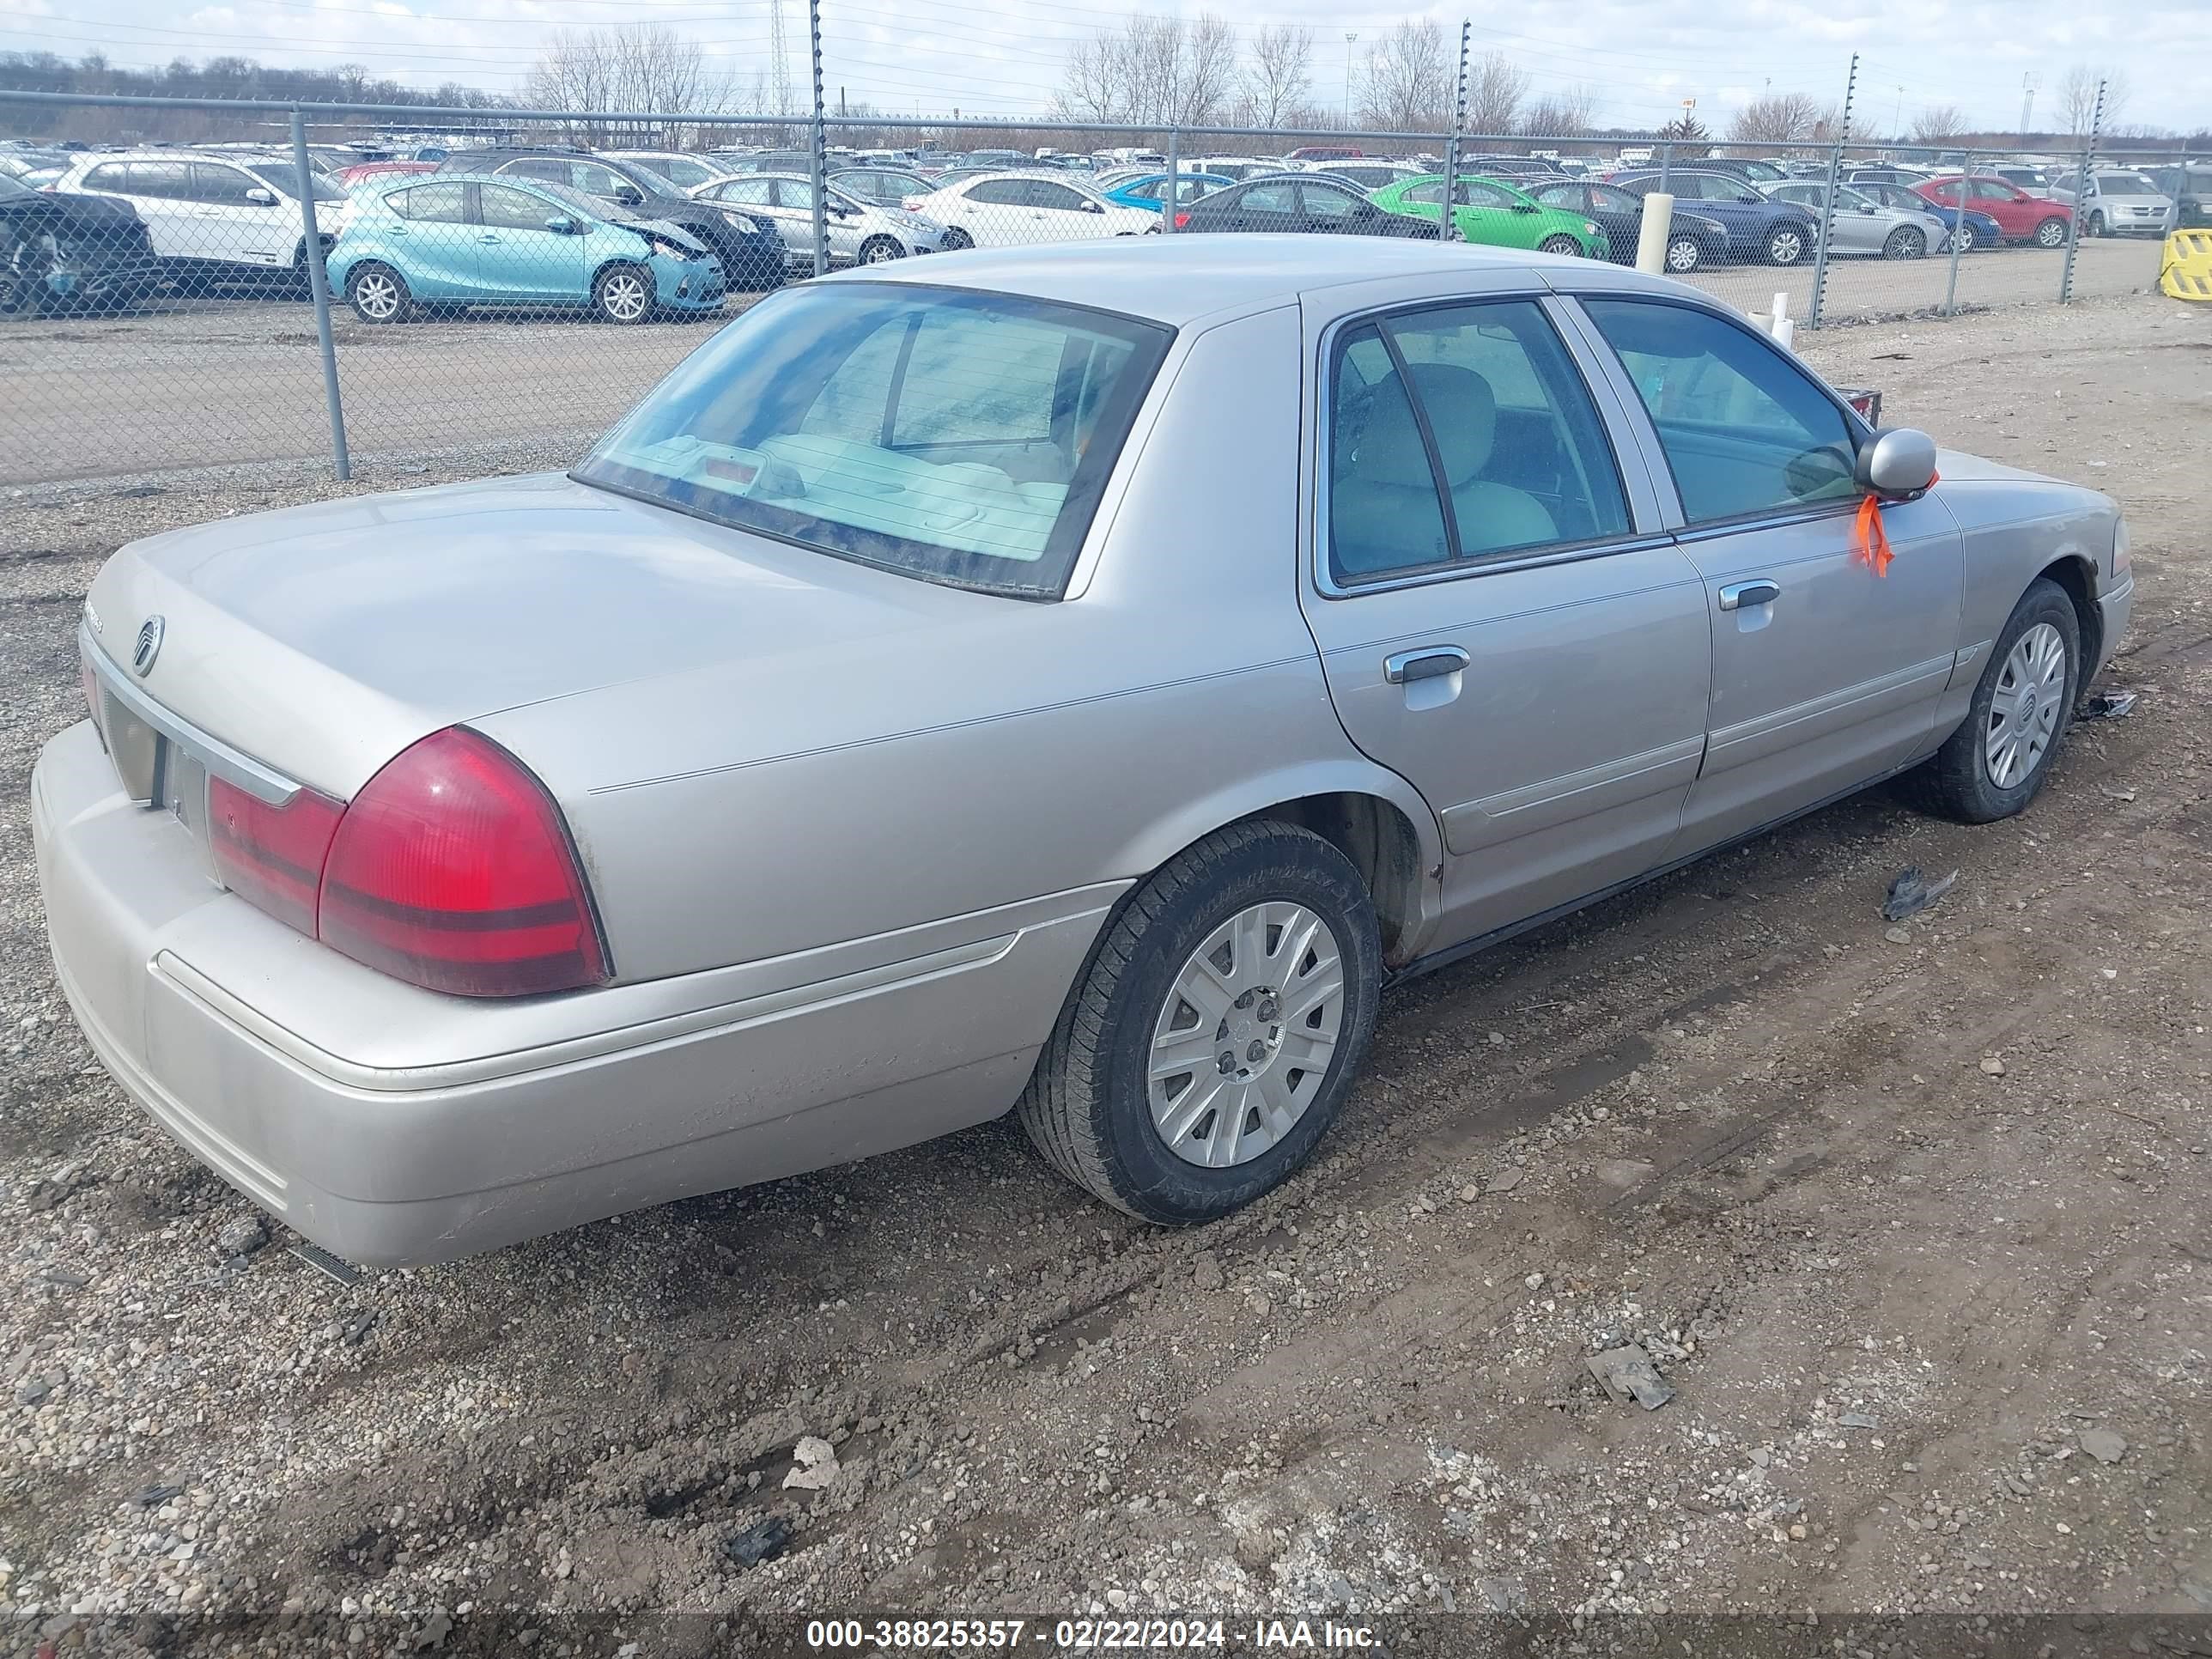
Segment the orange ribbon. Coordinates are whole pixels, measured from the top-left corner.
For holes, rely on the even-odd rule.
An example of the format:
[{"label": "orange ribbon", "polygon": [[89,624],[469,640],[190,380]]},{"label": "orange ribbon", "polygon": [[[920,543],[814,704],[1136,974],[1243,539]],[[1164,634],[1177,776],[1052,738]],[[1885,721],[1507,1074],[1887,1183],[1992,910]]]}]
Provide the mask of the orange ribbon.
[{"label": "orange ribbon", "polygon": [[[1855,518],[1856,560],[1866,565],[1878,577],[1884,577],[1893,557],[1893,551],[1880,514],[1881,501],[1870,493],[1863,498]],[[1930,475],[1929,488],[1939,481],[1939,475]]]}]

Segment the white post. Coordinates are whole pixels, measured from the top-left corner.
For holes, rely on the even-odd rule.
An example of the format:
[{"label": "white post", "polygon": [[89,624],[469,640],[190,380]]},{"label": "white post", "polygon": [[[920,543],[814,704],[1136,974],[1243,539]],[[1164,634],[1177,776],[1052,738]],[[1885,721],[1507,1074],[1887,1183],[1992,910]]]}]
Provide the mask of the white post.
[{"label": "white post", "polygon": [[1672,211],[1675,198],[1671,194],[1660,190],[1644,196],[1635,268],[1648,274],[1664,274],[1665,255],[1670,235]]}]

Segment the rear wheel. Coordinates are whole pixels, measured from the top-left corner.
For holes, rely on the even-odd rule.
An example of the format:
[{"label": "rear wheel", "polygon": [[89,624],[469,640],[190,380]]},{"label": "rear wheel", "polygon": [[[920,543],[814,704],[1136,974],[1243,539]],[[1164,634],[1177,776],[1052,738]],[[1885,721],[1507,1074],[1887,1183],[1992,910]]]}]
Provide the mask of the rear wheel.
[{"label": "rear wheel", "polygon": [[1765,249],[1769,264],[1778,266],[1794,265],[1803,258],[1806,246],[1803,233],[1795,227],[1782,226],[1771,232]]},{"label": "rear wheel", "polygon": [[1583,246],[1572,236],[1564,234],[1559,234],[1546,238],[1540,243],[1537,250],[1549,254],[1579,257],[1585,253]]},{"label": "rear wheel", "polygon": [[904,250],[894,239],[887,236],[877,236],[870,239],[863,244],[859,251],[858,258],[860,263],[871,265],[889,263],[903,257]]},{"label": "rear wheel", "polygon": [[945,251],[957,251],[972,248],[975,245],[972,237],[962,228],[955,226],[946,229],[942,239],[941,246]]},{"label": "rear wheel", "polygon": [[2053,249],[2063,246],[2067,238],[2067,221],[2053,216],[2038,225],[2033,238],[2038,246],[2046,249]]},{"label": "rear wheel", "polygon": [[1704,261],[1703,246],[1693,237],[1684,235],[1672,238],[1667,245],[1665,260],[1668,270],[1677,274],[1686,274],[1698,269]]},{"label": "rear wheel", "polygon": [[1215,832],[1175,858],[1137,889],[1120,911],[1068,1000],[1018,1109],[1025,1130],[1045,1159],[1071,1180],[1127,1212],[1156,1223],[1200,1223],[1229,1212],[1280,1184],[1310,1157],[1347,1097],[1371,1039],[1381,971],[1376,912],[1358,872],[1333,845],[1297,825],[1251,820]]},{"label": "rear wheel", "polygon": [[1906,778],[1906,791],[1926,809],[1966,823],[1986,823],[2020,812],[2039,793],[2067,732],[2081,676],[2080,622],[2067,593],[2046,577],[2029,586],[2001,631],[1962,723],[1928,763]]},{"label": "rear wheel", "polygon": [[1899,227],[1889,235],[1884,246],[1884,258],[1894,260],[1917,259],[1924,256],[1927,251],[1927,240],[1924,233],[1913,226]]},{"label": "rear wheel", "polygon": [[653,307],[655,292],[652,275],[639,266],[618,264],[602,271],[595,281],[592,291],[593,309],[605,321],[626,325],[642,322],[650,315]]},{"label": "rear wheel", "polygon": [[356,266],[349,275],[345,289],[347,301],[362,322],[377,325],[405,321],[414,310],[414,301],[404,278],[391,267],[370,261]]}]

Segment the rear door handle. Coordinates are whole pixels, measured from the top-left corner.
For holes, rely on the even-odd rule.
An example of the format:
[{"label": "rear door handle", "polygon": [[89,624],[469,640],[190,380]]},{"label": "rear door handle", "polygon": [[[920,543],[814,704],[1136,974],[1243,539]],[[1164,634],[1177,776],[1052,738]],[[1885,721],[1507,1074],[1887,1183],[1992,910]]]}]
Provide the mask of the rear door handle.
[{"label": "rear door handle", "polygon": [[1779,599],[1781,592],[1779,584],[1771,580],[1760,579],[1723,586],[1718,592],[1717,606],[1723,611],[1735,611],[1740,608],[1771,605]]},{"label": "rear door handle", "polygon": [[1385,682],[1395,684],[1446,676],[1464,670],[1472,660],[1468,652],[1455,646],[1432,646],[1391,654],[1384,659],[1383,669]]}]

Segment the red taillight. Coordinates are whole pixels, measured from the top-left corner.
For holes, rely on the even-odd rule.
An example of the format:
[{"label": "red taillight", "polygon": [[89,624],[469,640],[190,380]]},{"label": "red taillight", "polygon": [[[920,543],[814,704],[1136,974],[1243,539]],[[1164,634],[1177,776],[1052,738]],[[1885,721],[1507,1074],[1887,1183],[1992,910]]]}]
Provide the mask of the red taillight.
[{"label": "red taillight", "polygon": [[428,988],[463,995],[503,996],[572,989],[604,981],[607,969],[584,883],[559,810],[538,781],[506,750],[477,733],[456,726],[434,734],[406,750],[373,777],[346,808],[323,870],[317,927],[321,941],[366,964]]},{"label": "red taillight", "polygon": [[1187,228],[1191,216],[1187,210],[1179,210],[1175,214],[1174,222],[1175,228],[1179,230]]},{"label": "red taillight", "polygon": [[270,806],[220,778],[210,778],[208,789],[208,834],[217,872],[228,888],[289,926],[313,937],[316,930],[317,896],[331,843],[345,809],[343,804],[303,787],[283,807]]}]

